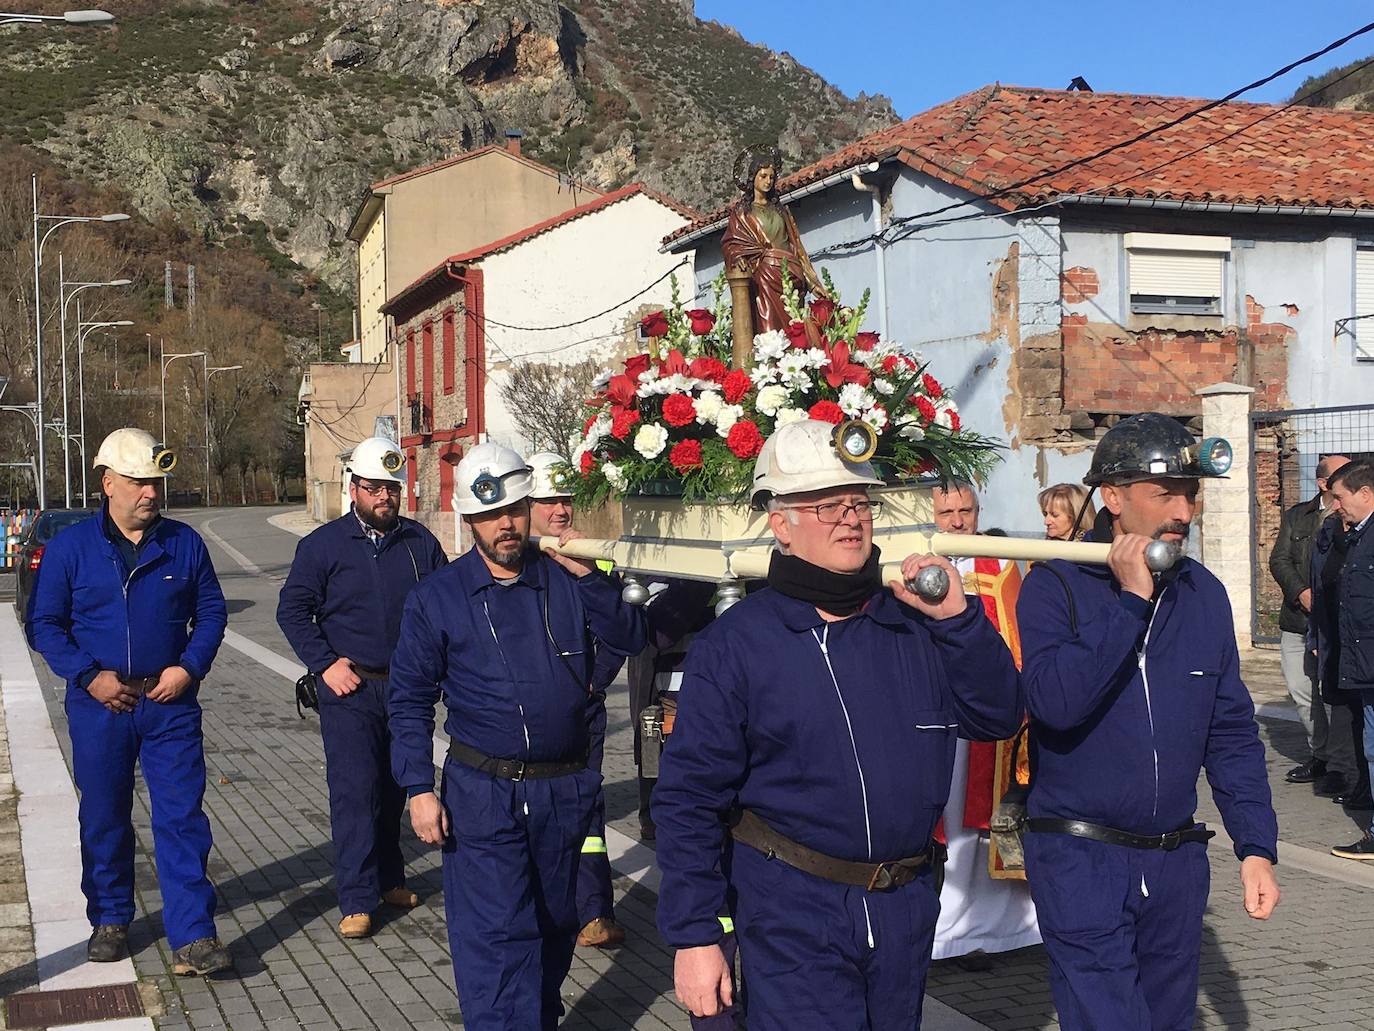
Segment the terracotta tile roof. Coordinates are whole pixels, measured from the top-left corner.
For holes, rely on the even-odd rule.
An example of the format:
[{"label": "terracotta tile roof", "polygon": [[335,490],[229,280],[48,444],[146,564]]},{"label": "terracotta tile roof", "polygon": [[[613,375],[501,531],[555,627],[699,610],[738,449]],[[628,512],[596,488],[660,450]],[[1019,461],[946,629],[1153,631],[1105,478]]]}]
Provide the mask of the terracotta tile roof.
[{"label": "terracotta tile roof", "polygon": [[664,194],[635,183],[605,194],[552,217],[523,228],[517,232],[470,250],[452,255],[402,290],[379,309],[386,314],[418,290],[446,275],[446,270],[453,265],[468,264],[514,248],[533,238],[637,195],[643,195],[672,210],[690,223],[702,219],[702,214]]},{"label": "terracotta tile roof", "polygon": [[[1008,210],[1067,194],[1091,192],[1105,196],[1136,196],[1212,202],[1355,209],[1374,207],[1374,113],[1231,102],[1108,155],[1042,179],[992,200]],[[784,194],[865,162],[894,158],[926,174],[985,197],[1165,123],[1208,102],[1191,98],[1037,89],[993,85],[956,98],[901,123],[862,138],[781,180]],[[725,217],[724,207],[665,238],[665,245]]]}]

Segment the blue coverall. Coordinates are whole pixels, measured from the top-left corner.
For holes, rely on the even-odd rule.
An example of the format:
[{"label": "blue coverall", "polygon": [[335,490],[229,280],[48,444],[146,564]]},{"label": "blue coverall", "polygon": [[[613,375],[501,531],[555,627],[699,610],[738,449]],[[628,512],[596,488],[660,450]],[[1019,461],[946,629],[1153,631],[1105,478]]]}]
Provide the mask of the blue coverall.
[{"label": "blue coverall", "polygon": [[785,837],[836,859],[876,863],[914,856],[927,849],[948,795],[958,733],[982,740],[1009,737],[1024,711],[1018,676],[1008,649],[977,603],[949,620],[930,621],[883,590],[858,615],[827,624],[812,605],[768,589],[748,596],[700,633],[689,650],[674,732],[666,748],[653,800],[662,880],[657,921],[666,941],[676,949],[716,944],[725,934],[718,916],[734,888],[732,913],[740,953],[749,1031],[918,1028],[939,903],[930,866],[903,888],[875,893],[812,876],[736,842],[726,852],[725,816],[736,806],[752,811]]},{"label": "blue coverall", "polygon": [[[434,706],[441,695],[447,708],[446,731],[451,739],[490,757],[537,762],[573,762],[586,759],[594,641],[623,656],[639,652],[646,640],[642,613],[622,601],[618,587],[602,572],[576,577],[531,549],[515,582],[498,585],[475,548],[420,584],[408,598],[391,667],[390,712],[393,772],[409,796],[432,791]],[[444,765],[440,796],[452,829],[443,847],[444,892],[451,953],[465,1026],[475,1031],[553,1029],[562,1011],[559,989],[571,962],[578,926],[575,899],[578,860],[602,777],[591,768],[547,779],[504,780],[448,758]]]},{"label": "blue coverall", "polygon": [[[317,676],[344,655],[359,669],[385,674],[399,634],[401,614],[407,595],[422,579],[448,562],[440,543],[421,523],[404,518],[374,546],[353,510],[302,538],[279,599],[277,621],[291,646],[306,668]],[[329,793],[336,885],[342,915],[372,913],[384,892],[405,885],[404,861],[399,841],[405,794],[391,775],[385,677],[364,677],[356,691],[340,698],[320,680],[318,684],[319,711]]]},{"label": "blue coverall", "polygon": [[[214,935],[215,891],[206,874],[212,832],[202,806],[206,779],[198,688],[210,669],[227,625],[226,604],[201,536],[183,523],[160,517],[146,532],[138,547],[114,539],[120,532],[103,511],[55,536],[48,545],[35,583],[29,625],[32,643],[67,685],[65,704],[73,750],[73,773],[79,796],[83,889],[91,925],[129,925],[134,915],[134,829],[131,820],[135,765],[140,763],[151,800],[154,847],[167,939],[173,950]],[[125,680],[155,677],[169,666],[182,666],[193,682],[176,700],[162,704],[140,696],[132,713],[112,713],[84,689],[100,671],[111,670]]]},{"label": "blue coverall", "polygon": [[[614,904],[611,868],[605,834],[605,807],[604,790],[599,789],[593,807],[592,817],[587,836],[582,845],[576,888],[576,905],[579,926],[585,926],[596,918],[614,919]],[[594,666],[588,721],[589,731],[588,768],[598,772],[602,771],[607,723],[606,695],[625,662],[625,657],[598,646]]]},{"label": "blue coverall", "polygon": [[[1141,835],[1157,835],[1193,825],[1198,775],[1204,767],[1237,856],[1276,859],[1277,826],[1251,699],[1242,681],[1228,598],[1220,582],[1197,562],[1186,559],[1164,580],[1153,605],[1122,590],[1105,567],[1053,562],[1054,571],[1033,567],[1022,587],[1018,607],[1034,769],[1028,816],[1086,821]],[[1051,985],[1063,1029],[1190,1029],[1194,1020],[1202,925],[1211,877],[1205,843],[1187,843],[1173,851],[1136,849],[1057,833],[1026,833],[1024,840],[1027,874],[1051,966]]]}]

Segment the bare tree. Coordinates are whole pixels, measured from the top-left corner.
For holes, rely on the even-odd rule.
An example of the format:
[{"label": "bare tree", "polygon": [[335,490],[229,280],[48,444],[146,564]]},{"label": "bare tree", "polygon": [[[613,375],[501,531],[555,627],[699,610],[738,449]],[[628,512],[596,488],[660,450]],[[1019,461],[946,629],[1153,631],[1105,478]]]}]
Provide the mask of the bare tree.
[{"label": "bare tree", "polygon": [[532,442],[534,450],[550,450],[571,462],[572,447],[569,442],[572,435],[581,431],[586,415],[585,403],[591,396],[591,384],[602,368],[602,363],[594,358],[571,364],[525,362],[512,365],[506,382],[501,387],[501,394],[517,427]]}]

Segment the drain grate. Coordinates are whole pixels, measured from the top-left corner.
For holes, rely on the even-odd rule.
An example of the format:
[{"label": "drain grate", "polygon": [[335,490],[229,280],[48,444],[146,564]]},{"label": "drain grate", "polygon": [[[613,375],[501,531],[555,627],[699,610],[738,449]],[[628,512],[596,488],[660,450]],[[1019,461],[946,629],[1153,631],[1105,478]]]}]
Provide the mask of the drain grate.
[{"label": "drain grate", "polygon": [[27,992],[14,994],[5,998],[6,1022],[10,1029],[37,1028],[115,1018],[136,1017],[145,1014],[142,1003],[134,983],[108,986],[43,992]]}]

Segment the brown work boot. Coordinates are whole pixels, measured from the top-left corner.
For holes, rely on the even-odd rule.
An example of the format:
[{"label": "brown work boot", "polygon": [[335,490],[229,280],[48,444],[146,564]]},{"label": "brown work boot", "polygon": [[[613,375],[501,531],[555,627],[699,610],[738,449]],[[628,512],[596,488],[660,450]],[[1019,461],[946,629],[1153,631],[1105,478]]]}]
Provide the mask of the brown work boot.
[{"label": "brown work boot", "polygon": [[617,924],[613,917],[598,917],[587,923],[579,932],[576,944],[581,947],[605,948],[618,946],[624,943],[626,936],[625,930]]},{"label": "brown work boot", "polygon": [[344,915],[339,924],[339,931],[344,938],[351,939],[359,939],[369,937],[372,931],[371,919],[368,913]]},{"label": "brown work boot", "polygon": [[173,958],[173,973],[182,976],[204,976],[234,969],[231,955],[218,938],[211,937],[197,940],[175,951]]},{"label": "brown work boot", "polygon": [[382,902],[394,907],[407,910],[415,908],[420,904],[420,898],[416,893],[403,886],[390,889],[382,893]]}]

